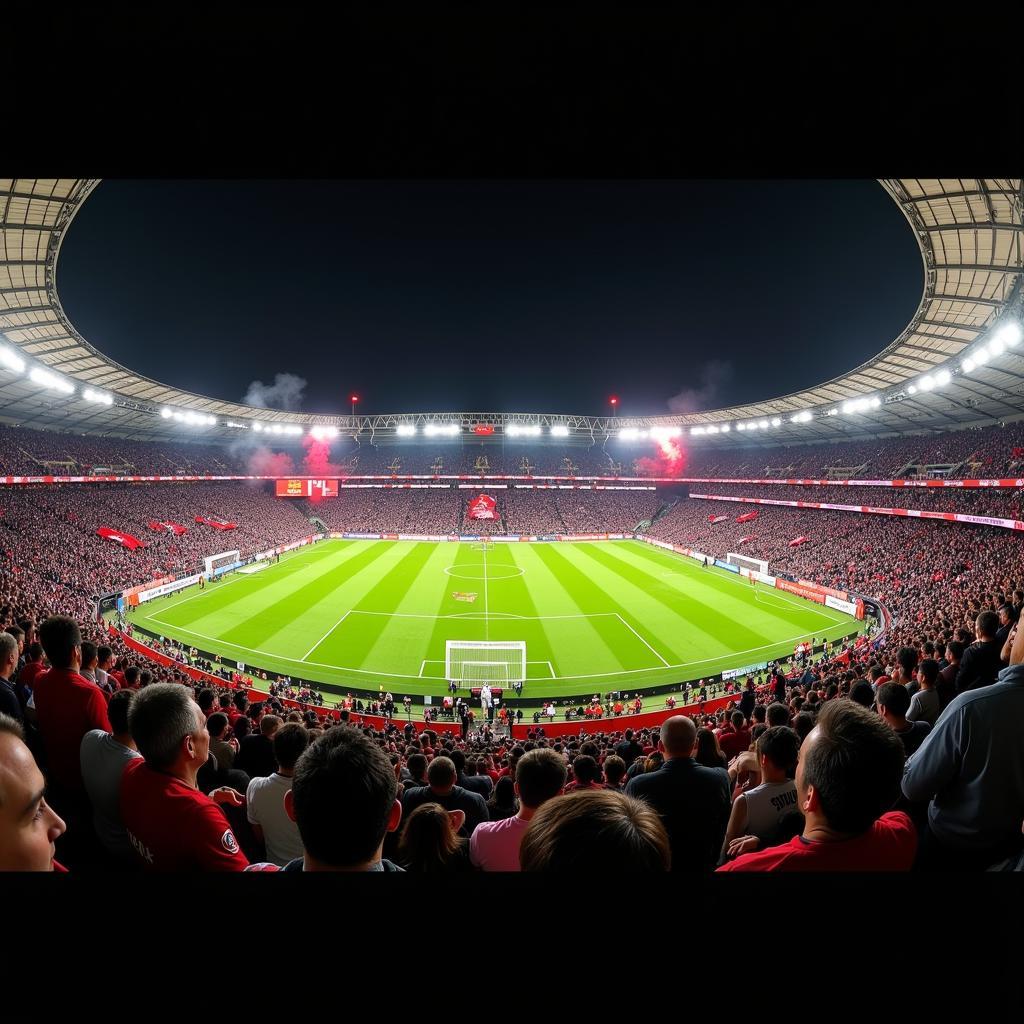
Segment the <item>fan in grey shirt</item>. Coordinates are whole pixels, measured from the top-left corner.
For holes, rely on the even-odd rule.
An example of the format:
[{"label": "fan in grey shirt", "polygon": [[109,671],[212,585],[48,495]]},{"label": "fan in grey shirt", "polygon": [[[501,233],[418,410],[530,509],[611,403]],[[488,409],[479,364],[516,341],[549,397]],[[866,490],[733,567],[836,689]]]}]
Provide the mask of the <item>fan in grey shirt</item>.
[{"label": "fan in grey shirt", "polygon": [[927,659],[918,664],[917,675],[920,686],[912,695],[910,705],[905,717],[908,722],[924,721],[933,727],[941,711],[941,702],[936,688],[940,672],[938,662],[932,659]]},{"label": "fan in grey shirt", "polygon": [[120,788],[125,765],[130,761],[141,756],[136,749],[128,728],[128,712],[136,691],[119,689],[110,699],[107,710],[113,732],[109,734],[102,730],[91,730],[83,736],[80,748],[80,759],[83,781],[94,811],[94,826],[99,841],[109,853],[123,860],[134,862],[136,857],[127,837],[120,815]]}]

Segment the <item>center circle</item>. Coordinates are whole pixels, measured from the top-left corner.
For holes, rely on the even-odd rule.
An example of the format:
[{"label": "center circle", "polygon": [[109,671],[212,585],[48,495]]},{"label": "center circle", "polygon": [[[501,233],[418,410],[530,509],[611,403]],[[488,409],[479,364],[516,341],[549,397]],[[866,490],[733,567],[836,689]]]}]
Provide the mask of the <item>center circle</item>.
[{"label": "center circle", "polygon": [[[486,578],[488,582],[514,578],[523,575],[525,570],[518,566],[501,564],[485,566],[481,564],[468,564],[445,567],[444,572],[452,577],[469,580],[482,581]],[[500,570],[510,570],[504,573]]]}]

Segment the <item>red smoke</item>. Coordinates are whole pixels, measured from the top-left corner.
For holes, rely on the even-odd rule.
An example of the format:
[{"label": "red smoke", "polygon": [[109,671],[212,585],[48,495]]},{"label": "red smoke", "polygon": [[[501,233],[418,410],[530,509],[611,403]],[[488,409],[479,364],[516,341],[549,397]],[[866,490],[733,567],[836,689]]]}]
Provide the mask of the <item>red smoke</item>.
[{"label": "red smoke", "polygon": [[291,457],[285,453],[273,453],[268,448],[260,447],[249,457],[248,464],[249,474],[255,476],[288,476],[294,472],[294,466]]},{"label": "red smoke", "polygon": [[[341,475],[341,467],[330,462],[330,445],[328,441],[318,440],[307,434],[302,442],[306,452],[303,462],[304,473],[309,476],[322,478],[337,477]],[[314,504],[319,502],[320,498],[314,497],[310,499]]]},{"label": "red smoke", "polygon": [[677,440],[671,439],[665,439],[658,442],[659,452],[655,457],[643,457],[637,460],[637,470],[642,475],[660,477],[677,477],[682,475],[686,464],[686,454]]}]

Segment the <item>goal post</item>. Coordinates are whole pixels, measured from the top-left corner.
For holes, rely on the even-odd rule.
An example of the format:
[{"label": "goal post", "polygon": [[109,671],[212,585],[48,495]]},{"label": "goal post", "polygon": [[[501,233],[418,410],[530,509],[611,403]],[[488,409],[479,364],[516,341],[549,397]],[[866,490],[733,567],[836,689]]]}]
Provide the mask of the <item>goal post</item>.
[{"label": "goal post", "polygon": [[730,564],[750,570],[759,572],[765,575],[769,575],[768,563],[767,560],[756,559],[735,553],[728,553],[726,557],[726,562]]},{"label": "goal post", "polygon": [[204,557],[205,572],[207,577],[212,579],[241,565],[240,550],[232,550]]},{"label": "goal post", "polygon": [[526,677],[526,641],[465,641],[447,640],[445,651],[445,676],[447,680],[471,685],[496,683],[507,684],[524,682]]}]

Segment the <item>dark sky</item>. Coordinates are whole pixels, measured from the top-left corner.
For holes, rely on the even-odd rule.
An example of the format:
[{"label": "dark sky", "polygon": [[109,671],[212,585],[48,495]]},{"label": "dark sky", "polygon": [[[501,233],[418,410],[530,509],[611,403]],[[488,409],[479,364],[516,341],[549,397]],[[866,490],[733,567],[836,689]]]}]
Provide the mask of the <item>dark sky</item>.
[{"label": "dark sky", "polygon": [[905,327],[920,299],[924,274],[916,242],[899,209],[876,181],[495,182],[147,181],[106,180],[83,206],[63,244],[58,269],[58,290],[71,321],[98,349],[149,377],[224,399],[241,400],[254,379],[270,385],[281,372],[305,378],[303,412],[348,412],[347,395],[359,392],[362,412],[457,410],[601,413],[616,392],[624,414],[649,414],[757,400],[811,385],[851,368],[883,348]]}]

